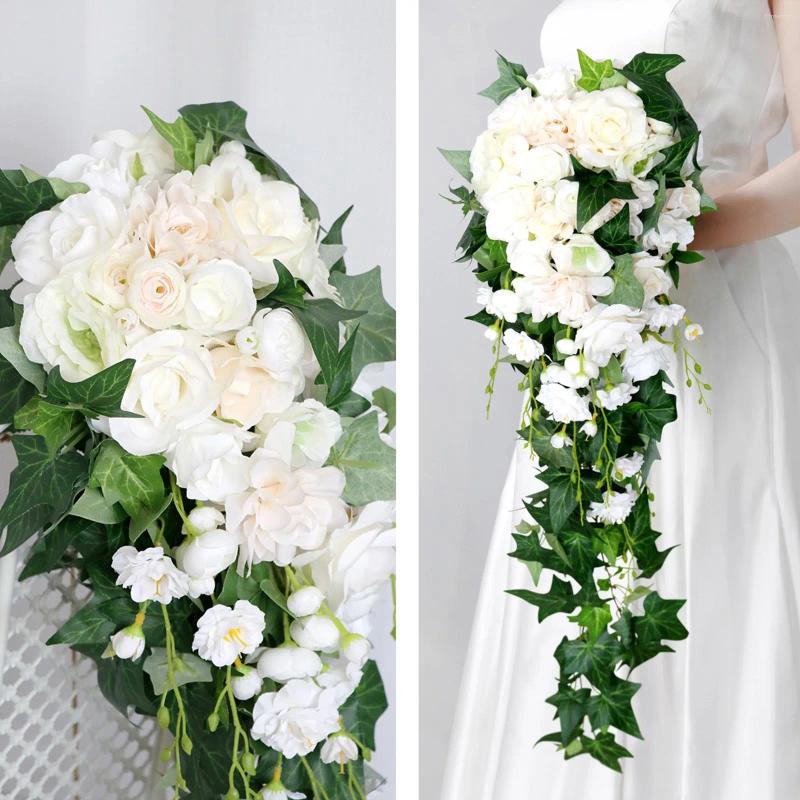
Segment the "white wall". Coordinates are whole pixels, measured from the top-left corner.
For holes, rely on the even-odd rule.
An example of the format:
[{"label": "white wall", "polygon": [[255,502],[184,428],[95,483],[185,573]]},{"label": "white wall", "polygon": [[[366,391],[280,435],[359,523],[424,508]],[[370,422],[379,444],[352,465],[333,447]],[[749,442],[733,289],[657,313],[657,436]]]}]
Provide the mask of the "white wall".
[{"label": "white wall", "polygon": [[[559,3],[549,0],[422,0],[421,27],[421,159],[421,388],[420,548],[421,622],[421,800],[438,799],[452,720],[482,569],[500,493],[515,438],[514,429],[521,402],[510,370],[500,371],[490,421],[484,419],[484,390],[491,357],[480,327],[462,318],[475,310],[475,283],[466,265],[453,265],[455,246],[465,225],[458,209],[438,197],[459,179],[435,148],[470,149],[493,103],[475,94],[495,79],[494,50],[534,71],[540,65],[539,34],[544,18]],[[789,139],[785,132],[770,150],[774,161],[789,153]],[[787,246],[800,254],[800,231],[786,237]],[[487,691],[492,691],[492,677],[487,675]]]},{"label": "white wall", "polygon": [[[22,163],[44,173],[63,158],[87,148],[94,133],[117,127],[145,130],[148,122],[138,105],[142,103],[171,121],[182,104],[233,99],[249,111],[249,130],[256,141],[282,164],[316,201],[327,224],[350,204],[356,205],[344,231],[350,269],[361,271],[380,263],[384,270],[384,289],[391,302],[394,296],[394,4],[385,0],[304,0],[224,0],[149,0],[125,4],[85,0],[32,0],[8,5],[4,17],[4,43],[0,51],[0,95],[4,114],[0,132],[0,165],[7,169]],[[391,781],[383,797],[394,797],[394,710],[381,720],[374,766]],[[386,603],[377,622],[379,659],[390,695],[394,694],[394,648],[388,635],[391,613]],[[0,454],[0,496],[4,495],[11,458],[7,447]]]}]

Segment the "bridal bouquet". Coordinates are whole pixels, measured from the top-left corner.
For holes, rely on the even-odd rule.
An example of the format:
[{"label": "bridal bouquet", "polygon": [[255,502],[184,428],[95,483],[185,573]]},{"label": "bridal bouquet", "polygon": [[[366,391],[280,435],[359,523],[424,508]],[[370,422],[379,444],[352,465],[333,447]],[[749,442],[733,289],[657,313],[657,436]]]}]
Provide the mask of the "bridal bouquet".
[{"label": "bridal bouquet", "polygon": [[315,204],[247,134],[245,110],[228,102],[185,106],[172,124],[147,111],[153,127],[145,136],[114,130],[43,177],[27,169],[0,172],[0,232],[3,255],[22,281],[0,295],[0,416],[18,460],[0,516],[4,556],[37,535],[20,578],[65,569],[86,587],[89,600],[47,643],[66,644],[96,662],[101,692],[123,713],[150,715],[173,734],[161,757],[175,798],[362,799],[380,780],[369,767],[376,721],[387,704],[369,640],[371,609],[394,575],[394,450],[390,444],[395,396],[386,387],[369,391],[362,368],[394,359],[394,312],[382,296],[380,270],[347,275],[341,233],[348,211],[323,236]]},{"label": "bridal bouquet", "polygon": [[580,71],[546,67],[530,77],[523,66],[498,57],[499,79],[482,93],[499,104],[471,151],[442,151],[471,186],[453,189],[454,200],[471,219],[459,245],[465,261],[475,260],[481,310],[470,318],[486,326],[495,359],[487,389],[490,398],[499,362],[509,363],[518,374],[525,402],[519,434],[538,465],[542,490],[524,501],[529,517],[517,527],[513,556],[526,564],[536,585],[544,569],[553,574],[546,591],[515,589],[510,593],[538,607],[539,621],[558,613],[568,615],[577,630],[557,646],[558,687],[547,702],[555,707],[559,730],[542,738],[557,745],[567,758],[587,753],[617,771],[630,752],[617,741],[614,731],[641,738],[631,702],[640,685],[628,679],[631,670],[688,635],[677,614],[685,601],[662,598],[649,582],[663,564],[669,550],[658,549],[646,482],[664,426],[676,418],[676,403],[666,371],[676,353],[689,386],[696,385],[704,405],[710,388],[684,344],[703,332],[669,296],[679,279],[679,265],[703,260],[687,248],[693,238],[693,220],[714,205],[703,191],[697,153],[700,132],[665,75],[684,60],[676,55],[639,54],[624,66],[592,59],[579,51]]}]

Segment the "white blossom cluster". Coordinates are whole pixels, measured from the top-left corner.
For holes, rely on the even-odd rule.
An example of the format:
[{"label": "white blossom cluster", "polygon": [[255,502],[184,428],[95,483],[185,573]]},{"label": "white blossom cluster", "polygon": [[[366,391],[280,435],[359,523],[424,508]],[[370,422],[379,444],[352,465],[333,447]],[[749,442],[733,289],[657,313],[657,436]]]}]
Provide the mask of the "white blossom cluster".
[{"label": "white blossom cluster", "polygon": [[[288,757],[307,754],[330,736],[322,755],[330,761],[355,758],[351,741],[340,732],[339,708],[359,683],[369,653],[370,611],[394,570],[394,507],[383,501],[352,509],[343,501],[344,473],[325,464],[343,429],[339,414],[308,395],[319,368],[305,333],[291,311],[283,308],[257,310],[257,301],[278,283],[277,260],[316,297],[338,300],[318,236],[318,222],[306,218],[297,186],[259,174],[238,142],[224,143],[213,160],[193,171],[177,171],[171,147],[152,130],[143,136],[117,130],[99,137],[89,152],[60,163],[50,176],[90,187],[29,219],[14,238],[12,251],[19,282],[13,298],[24,306],[19,337],[27,358],[75,383],[129,357],[136,361],[121,407],[139,416],[103,418],[92,423],[133,455],[161,454],[195,508],[188,513],[183,542],[169,556],[162,547],[120,547],[111,565],[135,602],[168,604],[176,598],[212,596],[216,577],[235,563],[241,576],[263,561],[290,569],[299,585],[288,600],[293,622],[282,647],[264,649],[265,613],[245,599],[232,606],[212,605],[200,618],[192,649],[219,668],[235,665],[233,688],[240,701],[257,696],[251,734]],[[140,621],[112,637],[112,651],[121,658],[140,658],[146,645]],[[269,678],[281,687],[261,695],[262,681]]]},{"label": "white blossom cluster", "polygon": [[[655,226],[646,232],[639,215],[654,206],[660,186],[647,176],[664,158],[663,151],[681,138],[670,125],[648,117],[636,87],[631,83],[588,92],[577,87],[578,73],[565,68],[548,67],[527,78],[536,91],[522,87],[502,101],[488,118],[488,129],[479,135],[470,156],[473,189],[485,212],[487,238],[505,243],[512,278],[500,289],[481,286],[477,300],[498,322],[487,330],[487,337],[495,341],[503,327],[502,341],[512,359],[523,365],[546,360],[536,401],[560,424],[578,423],[587,438],[597,435],[597,409],[613,410],[632,400],[639,384],[668,366],[670,348],[659,334],[685,320],[685,308],[668,300],[674,284],[665,268],[674,247],[685,251],[695,235],[692,220],[701,213],[701,195],[686,169],[683,187],[668,189]],[[630,209],[629,233],[642,248],[632,256],[634,276],[643,287],[644,301],[640,308],[606,300],[615,290],[613,257],[595,240],[595,232],[619,213],[627,202]],[[572,159],[591,171],[610,173],[609,178],[630,185],[636,199],[610,201],[578,231],[578,184]],[[548,359],[540,342],[514,324],[525,314],[534,324],[555,316],[567,329],[566,337],[557,341],[558,358]],[[625,493],[612,492],[588,511],[589,520],[611,523],[625,520],[637,496],[634,488]],[[600,374],[614,356],[621,364],[621,378],[611,383]],[[565,429],[553,436],[554,448],[573,444]],[[686,339],[694,339],[703,332],[699,325],[686,325]]]}]

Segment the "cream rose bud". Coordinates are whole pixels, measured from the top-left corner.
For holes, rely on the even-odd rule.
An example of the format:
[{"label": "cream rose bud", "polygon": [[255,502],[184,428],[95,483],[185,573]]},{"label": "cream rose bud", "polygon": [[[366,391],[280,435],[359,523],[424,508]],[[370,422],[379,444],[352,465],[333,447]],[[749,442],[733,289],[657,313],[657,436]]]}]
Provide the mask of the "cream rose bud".
[{"label": "cream rose bud", "polygon": [[192,649],[198,653],[200,657],[211,662],[218,667],[232,665],[240,655],[253,653],[263,640],[263,632],[266,624],[263,612],[249,601],[239,599],[232,608],[222,605],[214,605],[204,613],[198,621],[198,627],[193,640]]},{"label": "cream rose bud", "polygon": [[245,665],[237,667],[237,672],[231,681],[231,688],[236,699],[244,701],[250,700],[261,691],[262,681],[256,669]]},{"label": "cream rose bud", "polygon": [[557,270],[562,274],[586,277],[600,277],[608,273],[614,263],[610,255],[595,241],[594,237],[588,234],[574,234],[568,242],[555,244],[552,249],[552,257]]},{"label": "cream rose bud", "polygon": [[258,659],[257,668],[259,676],[263,679],[269,679],[282,683],[292,679],[315,677],[320,674],[323,668],[322,662],[318,654],[312,650],[292,645],[288,646],[284,645],[276,648],[266,648]]},{"label": "cream rose bud", "polygon": [[258,334],[258,355],[267,368],[278,374],[292,374],[301,369],[305,357],[306,339],[302,329],[291,312],[285,309],[263,309],[254,316],[252,324]]},{"label": "cream rose bud", "polygon": [[287,599],[287,606],[291,614],[297,617],[304,617],[316,614],[319,610],[325,598],[323,593],[316,586],[305,586],[292,593]]},{"label": "cream rose bud", "polygon": [[368,659],[372,649],[369,641],[364,637],[357,634],[349,634],[342,639],[340,647],[341,654],[349,661],[363,667]]},{"label": "cream rose bud", "polygon": [[274,779],[260,791],[261,800],[305,800],[307,796],[299,792],[294,792],[287,790],[280,780]]},{"label": "cream rose bud", "polygon": [[110,434],[121,446],[134,455],[162,453],[176,443],[180,433],[191,429],[210,417],[218,405],[219,393],[215,381],[213,363],[201,340],[196,334],[170,329],[153,334],[136,343],[126,354],[137,361],[122,400],[122,409],[140,414],[141,418],[114,418],[109,420]]},{"label": "cream rose bud", "polygon": [[[188,513],[188,518],[189,522],[195,530],[202,533],[225,527],[225,518],[223,513],[215,507],[208,505],[198,505]],[[184,534],[187,533],[184,526]]]},{"label": "cream rose bud", "polygon": [[251,428],[268,413],[280,413],[290,406],[294,398],[302,388],[302,374],[278,373],[269,369],[263,361],[253,356],[243,355],[235,346],[223,345],[210,350],[220,396],[218,414],[221,418],[237,422],[245,428]]},{"label": "cream rose bud", "polygon": [[184,318],[184,309],[186,301],[186,283],[181,269],[173,262],[166,259],[143,257],[131,266],[128,273],[128,288],[126,296],[128,304],[138,315],[141,321],[150,328],[160,330],[180,324]]},{"label": "cream rose bud", "polygon": [[557,351],[563,355],[573,355],[577,353],[578,349],[574,339],[565,337],[558,340],[555,345]]},{"label": "cream rose bud", "polygon": [[320,752],[320,757],[323,762],[329,764],[334,763],[343,765],[352,760],[357,760],[359,755],[358,746],[354,740],[345,734],[334,734],[327,739],[323,745]]},{"label": "cream rose bud", "polygon": [[256,303],[251,277],[247,270],[227,259],[214,259],[190,268],[186,284],[186,297],[185,320],[186,326],[203,334],[212,335],[237,330],[248,324],[256,309]]},{"label": "cream rose bud", "polygon": [[559,181],[572,175],[573,171],[569,153],[566,149],[555,144],[544,144],[531,148],[520,160],[521,174],[524,179],[545,185],[555,185]]},{"label": "cream rose bud", "polygon": [[582,355],[571,355],[564,360],[564,367],[573,377],[571,385],[577,388],[584,388],[588,386],[590,382],[598,377],[599,373],[599,366]]},{"label": "cream rose bud", "polygon": [[294,620],[290,626],[290,632],[293,639],[300,647],[325,652],[334,652],[339,645],[340,633],[335,623],[327,617],[316,615]]},{"label": "cream rose bud", "polygon": [[175,559],[179,568],[192,578],[197,579],[206,579],[215,577],[235,561],[238,553],[238,542],[235,536],[224,530],[218,529],[205,532],[193,537],[187,538],[175,551]]},{"label": "cream rose bud", "polygon": [[163,604],[169,604],[173,599],[185,596],[188,591],[188,577],[175,567],[171,559],[164,554],[163,548],[159,547],[148,548],[140,552],[131,546],[123,546],[116,551],[113,557],[111,566],[118,575],[116,584],[130,590],[132,600],[137,603],[153,600]]},{"label": "cream rose bud", "polygon": [[115,656],[122,659],[129,659],[135,661],[143,654],[145,646],[145,637],[141,626],[135,624],[119,631],[111,637],[111,646]]},{"label": "cream rose bud", "polygon": [[492,293],[491,298],[486,306],[487,312],[510,323],[516,322],[518,313],[521,311],[521,304],[520,299],[515,292],[505,289],[501,289]]}]

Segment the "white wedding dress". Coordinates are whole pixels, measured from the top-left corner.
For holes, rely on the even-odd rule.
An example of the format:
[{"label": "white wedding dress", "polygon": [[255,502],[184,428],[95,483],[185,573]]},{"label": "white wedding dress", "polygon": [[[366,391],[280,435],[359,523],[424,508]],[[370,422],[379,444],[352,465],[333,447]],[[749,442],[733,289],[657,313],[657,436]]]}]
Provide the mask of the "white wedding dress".
[{"label": "white wedding dress", "polygon": [[[688,639],[634,671],[632,679],[643,683],[633,702],[645,740],[619,737],[636,757],[624,760],[621,776],[583,755],[566,763],[552,744],[532,745],[542,735],[558,729],[545,698],[556,690],[557,666],[552,654],[566,628],[561,616],[537,623],[536,608],[504,593],[505,588],[532,587],[525,566],[507,556],[523,497],[535,490],[536,480],[527,455],[517,448],[503,495],[486,567],[452,737],[443,800],[794,800],[800,796],[800,535],[797,504],[800,497],[800,361],[797,354],[800,276],[786,249],[774,239],[707,255],[706,262],[683,269],[678,299],[706,332],[692,347],[713,387],[710,417],[676,375],[680,420],[667,428],[652,479],[661,547],[677,544],[656,583],[662,596],[689,599],[681,615],[691,633]],[[576,47],[597,58],[627,59],[640,51],[681,53],[687,61],[670,76],[704,132],[706,187],[714,195],[740,185],[767,169],[766,143],[785,123],[785,103],[774,27],[766,0],[565,0],[550,16],[541,34],[544,63],[576,65]]]}]

